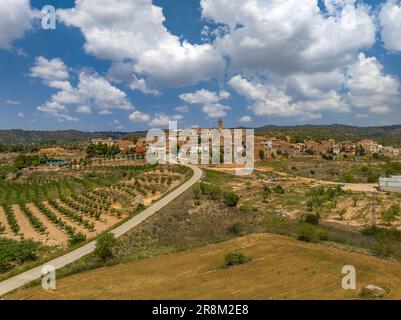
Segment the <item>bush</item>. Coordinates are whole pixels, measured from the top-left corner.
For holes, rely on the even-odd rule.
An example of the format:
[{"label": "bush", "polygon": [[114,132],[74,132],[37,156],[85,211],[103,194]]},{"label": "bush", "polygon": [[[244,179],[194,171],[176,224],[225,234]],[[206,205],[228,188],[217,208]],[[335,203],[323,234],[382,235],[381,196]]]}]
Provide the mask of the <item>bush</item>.
[{"label": "bush", "polygon": [[226,192],[224,198],[224,202],[227,206],[232,207],[238,206],[237,205],[239,201],[239,196],[233,192]]},{"label": "bush", "polygon": [[318,225],[319,223],[319,219],[318,215],[314,214],[308,214],[305,219],[305,223],[312,225]]},{"label": "bush", "polygon": [[276,194],[284,194],[285,192],[284,188],[280,185],[277,186],[273,188],[275,189],[273,189]]},{"label": "bush", "polygon": [[227,254],[226,254],[224,258],[224,267],[230,267],[234,266],[241,265],[248,263],[251,259],[247,257],[243,254],[239,252],[231,252]]},{"label": "bush", "polygon": [[195,199],[199,199],[201,191],[201,188],[199,184],[195,184],[192,188],[192,191]]},{"label": "bush", "polygon": [[118,245],[118,241],[112,233],[106,233],[98,238],[94,252],[94,254],[103,260],[107,260],[107,259],[112,257],[114,248]]},{"label": "bush", "polygon": [[309,242],[317,243],[319,240],[319,238],[315,228],[311,225],[307,224],[303,224],[298,230],[297,235],[297,239],[302,241]]},{"label": "bush", "polygon": [[240,224],[239,223],[235,223],[229,227],[228,230],[229,233],[234,235],[238,235],[242,233],[242,228]]},{"label": "bush", "polygon": [[318,233],[319,240],[324,241],[328,241],[330,237],[330,233],[328,231],[322,230]]},{"label": "bush", "polygon": [[82,233],[75,233],[74,235],[70,237],[69,241],[70,245],[75,245],[85,241],[86,240],[86,236]]},{"label": "bush", "polygon": [[16,263],[19,264],[24,263],[25,261],[36,260],[36,253],[38,246],[36,243],[31,240],[26,240],[18,241],[4,238],[0,238],[0,248],[1,246],[0,255],[0,273],[5,272],[12,268]]},{"label": "bush", "polygon": [[377,239],[376,237],[373,243],[373,251],[377,256],[386,257],[392,256],[399,251],[399,243],[395,242],[390,239],[387,239],[382,237],[378,237]]},{"label": "bush", "polygon": [[384,223],[385,223],[388,225],[389,225],[396,220],[399,215],[401,210],[400,205],[396,204],[395,204],[390,207],[390,208],[383,212],[381,217]]}]

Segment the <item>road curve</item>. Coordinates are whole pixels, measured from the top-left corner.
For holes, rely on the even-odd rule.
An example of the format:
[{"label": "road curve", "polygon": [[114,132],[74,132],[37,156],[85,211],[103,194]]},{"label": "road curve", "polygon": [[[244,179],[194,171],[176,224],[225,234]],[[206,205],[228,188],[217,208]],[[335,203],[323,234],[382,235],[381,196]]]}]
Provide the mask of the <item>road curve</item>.
[{"label": "road curve", "polygon": [[[0,296],[19,288],[30,282],[41,278],[41,271],[44,265],[50,265],[57,269],[59,269],[91,253],[95,248],[96,241],[95,240],[79,248],[46,263],[45,264],[27,271],[4,281],[0,283]],[[194,171],[193,176],[186,182],[155,203],[139,214],[117,227],[111,231],[117,238],[134,228],[161,209],[167,205],[190,188],[202,178],[202,170],[195,166],[190,165],[186,165]]]}]

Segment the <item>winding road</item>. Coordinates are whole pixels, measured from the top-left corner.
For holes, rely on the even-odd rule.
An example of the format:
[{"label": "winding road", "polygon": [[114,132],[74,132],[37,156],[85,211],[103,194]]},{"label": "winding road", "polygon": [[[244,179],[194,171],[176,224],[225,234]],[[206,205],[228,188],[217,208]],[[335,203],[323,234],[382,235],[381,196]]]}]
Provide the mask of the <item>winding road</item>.
[{"label": "winding road", "polygon": [[[48,262],[45,264],[27,271],[4,281],[0,283],[0,296],[19,288],[30,282],[41,278],[41,270],[46,265],[50,265],[57,269],[59,269],[93,252],[95,248],[96,240],[94,240],[83,246],[66,254]],[[190,179],[180,186],[136,216],[112,230],[111,232],[118,238],[140,224],[154,214],[185,192],[201,179],[203,173],[202,170],[195,166],[189,165],[185,165],[194,171],[193,175]]]}]

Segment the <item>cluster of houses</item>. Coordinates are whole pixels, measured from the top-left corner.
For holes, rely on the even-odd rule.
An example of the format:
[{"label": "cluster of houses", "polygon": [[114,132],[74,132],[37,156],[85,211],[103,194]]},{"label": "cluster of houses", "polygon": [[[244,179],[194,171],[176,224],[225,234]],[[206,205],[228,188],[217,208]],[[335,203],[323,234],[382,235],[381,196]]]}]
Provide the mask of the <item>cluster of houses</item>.
[{"label": "cluster of houses", "polygon": [[[400,148],[396,148],[391,146],[384,146],[372,140],[366,139],[356,143],[351,141],[336,142],[332,139],[320,142],[309,140],[302,143],[293,143],[274,138],[263,136],[255,136],[254,142],[255,160],[263,160],[260,158],[268,158],[277,155],[287,155],[293,157],[303,156],[338,155],[368,155],[379,154],[394,158],[400,156]],[[93,139],[90,143],[97,144],[105,144],[109,146],[117,146],[125,153],[145,153],[149,146],[146,142],[145,138],[141,137],[134,141],[128,140],[98,139]],[[219,120],[217,124],[217,130],[221,132],[223,129],[223,121]],[[178,141],[179,147],[187,141]],[[200,135],[202,128],[196,128],[198,134]],[[167,135],[166,140],[168,146],[170,139]],[[221,145],[223,148],[224,141],[221,136]],[[245,129],[243,139],[245,143]],[[181,131],[177,130],[177,134]]]},{"label": "cluster of houses", "polygon": [[274,154],[285,154],[289,156],[324,155],[330,154],[333,155],[353,155],[376,154],[380,154],[391,157],[396,157],[400,155],[400,149],[398,148],[384,146],[372,140],[366,139],[355,143],[350,141],[338,142],[332,139],[321,142],[317,142],[312,140],[306,141],[303,143],[291,143],[274,138],[255,136],[255,150],[261,155],[260,151],[263,151],[264,157],[268,157]]}]

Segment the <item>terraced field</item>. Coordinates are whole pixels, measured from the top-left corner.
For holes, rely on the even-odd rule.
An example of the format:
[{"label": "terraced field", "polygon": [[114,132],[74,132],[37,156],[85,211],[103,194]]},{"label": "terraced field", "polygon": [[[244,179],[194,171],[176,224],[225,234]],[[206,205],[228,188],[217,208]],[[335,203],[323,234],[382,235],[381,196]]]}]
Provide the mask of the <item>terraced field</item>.
[{"label": "terraced field", "polygon": [[[47,175],[39,172],[30,174],[28,178],[18,181],[5,181],[0,184],[0,191],[10,195],[10,198],[0,196],[0,238],[15,240],[31,240],[39,246],[61,249],[95,237],[111,228],[120,222],[135,215],[145,207],[149,205],[180,184],[185,180],[185,175],[181,168],[172,166],[163,168],[151,167],[146,165],[136,166],[121,165],[111,167],[105,166],[93,167],[78,172],[66,170],[60,174]],[[11,188],[14,184],[19,194]]]}]

